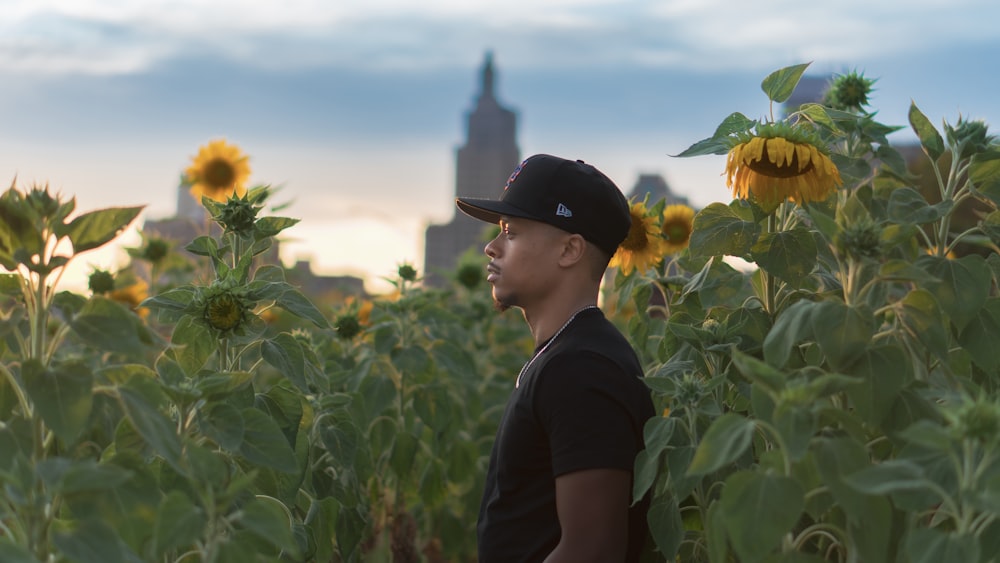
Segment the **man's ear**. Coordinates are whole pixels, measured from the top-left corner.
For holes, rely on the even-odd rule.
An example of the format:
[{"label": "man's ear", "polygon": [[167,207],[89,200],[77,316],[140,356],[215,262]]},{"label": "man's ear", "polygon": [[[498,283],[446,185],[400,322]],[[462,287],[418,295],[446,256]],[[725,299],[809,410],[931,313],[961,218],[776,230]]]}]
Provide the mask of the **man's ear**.
[{"label": "man's ear", "polygon": [[564,240],[562,252],[559,262],[560,265],[566,267],[571,266],[581,261],[584,256],[587,244],[586,240],[580,234],[570,234]]}]

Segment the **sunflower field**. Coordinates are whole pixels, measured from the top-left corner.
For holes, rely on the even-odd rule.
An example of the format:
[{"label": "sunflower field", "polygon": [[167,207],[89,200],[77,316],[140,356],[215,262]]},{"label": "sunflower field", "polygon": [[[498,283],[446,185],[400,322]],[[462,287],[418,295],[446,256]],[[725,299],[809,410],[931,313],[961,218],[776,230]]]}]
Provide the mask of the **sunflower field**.
[{"label": "sunflower field", "polygon": [[[298,221],[279,215],[270,186],[247,187],[249,160],[233,145],[213,140],[184,173],[211,221],[200,236],[177,243],[144,232],[127,265],[116,272],[94,269],[86,291],[64,290],[60,278],[77,257],[113,242],[142,213],[140,206],[77,212],[74,202],[39,186],[11,186],[0,199],[0,430],[0,562],[475,562],[475,523],[490,447],[513,377],[534,346],[518,313],[494,313],[478,248],[465,255],[443,289],[423,287],[418,271],[404,263],[394,275],[392,295],[314,301],[286,279],[286,271],[269,258],[276,238]],[[734,199],[698,210],[658,202],[632,201],[633,229],[614,258],[603,291],[604,309],[636,346],[660,414],[645,427],[645,448],[635,460],[634,496],[652,495],[647,561],[763,562],[1000,562],[1000,402],[997,398],[1000,326],[1000,147],[982,121],[963,119],[937,127],[913,103],[908,123],[917,140],[912,150],[891,146],[886,136],[902,128],[878,123],[867,99],[874,81],[854,72],[834,78],[824,100],[774,114],[774,106],[788,101],[807,64],[776,70],[761,85],[771,110],[766,120],[734,114],[679,156],[727,155],[724,176]]]}]

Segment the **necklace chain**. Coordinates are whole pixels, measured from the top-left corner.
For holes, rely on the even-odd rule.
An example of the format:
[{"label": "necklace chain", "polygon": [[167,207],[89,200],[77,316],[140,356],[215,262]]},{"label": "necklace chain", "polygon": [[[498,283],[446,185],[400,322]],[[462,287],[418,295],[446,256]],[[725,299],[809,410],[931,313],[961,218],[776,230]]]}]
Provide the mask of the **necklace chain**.
[{"label": "necklace chain", "polygon": [[569,318],[541,348],[524,364],[517,377],[515,384],[515,388],[519,387],[520,382],[523,376],[528,369],[539,356],[547,350],[547,349],[557,338],[573,321],[581,313],[590,309],[597,309],[597,305],[588,305],[574,312]]}]

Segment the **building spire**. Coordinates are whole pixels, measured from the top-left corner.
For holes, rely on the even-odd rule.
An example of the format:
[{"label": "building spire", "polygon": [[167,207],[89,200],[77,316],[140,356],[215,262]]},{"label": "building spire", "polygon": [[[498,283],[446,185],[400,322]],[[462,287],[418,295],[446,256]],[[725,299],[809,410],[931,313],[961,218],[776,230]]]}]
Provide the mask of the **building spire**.
[{"label": "building spire", "polygon": [[487,50],[485,54],[482,70],[482,84],[480,98],[480,105],[485,101],[496,102],[494,90],[495,77],[493,63],[493,54],[491,50]]}]

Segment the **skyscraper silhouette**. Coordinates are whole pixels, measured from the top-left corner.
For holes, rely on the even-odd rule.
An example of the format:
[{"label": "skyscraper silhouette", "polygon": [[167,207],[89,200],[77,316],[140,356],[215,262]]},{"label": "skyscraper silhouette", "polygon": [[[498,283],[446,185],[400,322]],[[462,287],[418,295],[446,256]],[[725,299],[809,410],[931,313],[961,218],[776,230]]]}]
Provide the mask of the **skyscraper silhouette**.
[{"label": "skyscraper silhouette", "polygon": [[[487,52],[481,70],[481,89],[474,108],[467,116],[467,137],[464,145],[457,149],[455,185],[457,197],[498,198],[507,178],[521,159],[516,139],[517,113],[500,105],[496,96],[496,76],[491,52]],[[458,257],[471,247],[480,247],[486,243],[482,239],[484,224],[457,212],[448,224],[430,226],[426,229],[424,274],[426,286],[441,286],[444,280],[443,276],[454,270]]]}]

